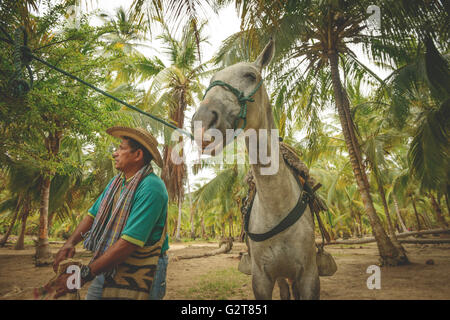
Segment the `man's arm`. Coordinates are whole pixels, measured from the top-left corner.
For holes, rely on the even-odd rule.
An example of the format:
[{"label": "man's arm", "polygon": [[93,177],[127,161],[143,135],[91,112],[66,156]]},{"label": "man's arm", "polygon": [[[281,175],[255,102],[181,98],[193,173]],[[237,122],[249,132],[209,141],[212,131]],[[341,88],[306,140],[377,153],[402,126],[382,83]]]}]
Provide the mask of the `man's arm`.
[{"label": "man's arm", "polygon": [[[97,275],[108,270],[126,260],[131,254],[134,251],[139,247],[123,239],[117,239],[119,240],[106,250],[105,253],[98,258],[89,265],[92,274]],[[67,292],[71,292],[67,286],[67,280],[72,275],[68,274],[62,274],[56,281],[56,291],[55,298],[65,295]],[[81,280],[81,285],[82,287],[85,283],[82,278]]]},{"label": "man's arm", "polygon": [[63,246],[57,253],[53,264],[53,268],[56,273],[57,269],[60,262],[66,259],[74,257],[75,251],[75,246],[83,239],[82,236],[83,235],[90,230],[91,227],[94,220],[91,216],[87,215],[86,216],[77,227],[73,234],[69,238]]},{"label": "man's arm", "polygon": [[120,238],[99,257],[90,264],[89,265],[91,272],[95,275],[105,272],[124,261],[137,249],[140,247]]}]

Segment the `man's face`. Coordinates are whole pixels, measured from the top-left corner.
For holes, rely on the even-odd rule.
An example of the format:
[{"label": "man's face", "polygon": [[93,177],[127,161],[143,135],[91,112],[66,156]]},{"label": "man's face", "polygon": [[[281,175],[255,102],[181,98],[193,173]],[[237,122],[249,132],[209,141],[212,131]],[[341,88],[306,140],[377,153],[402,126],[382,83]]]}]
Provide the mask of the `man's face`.
[{"label": "man's face", "polygon": [[129,144],[127,139],[122,139],[122,141],[116,150],[112,155],[115,160],[115,168],[120,171],[123,171],[131,166],[135,165],[138,161],[138,154],[139,156],[138,150],[133,151]]}]

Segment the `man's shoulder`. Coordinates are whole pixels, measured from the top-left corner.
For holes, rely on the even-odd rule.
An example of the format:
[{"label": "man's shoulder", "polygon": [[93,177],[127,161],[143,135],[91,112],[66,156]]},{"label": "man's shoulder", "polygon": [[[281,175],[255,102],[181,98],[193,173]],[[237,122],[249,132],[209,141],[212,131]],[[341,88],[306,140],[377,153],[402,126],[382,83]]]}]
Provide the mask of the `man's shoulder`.
[{"label": "man's shoulder", "polygon": [[162,179],[155,174],[154,173],[150,173],[142,180],[138,188],[145,192],[150,192],[157,193],[165,198],[168,198],[168,195],[166,187]]}]

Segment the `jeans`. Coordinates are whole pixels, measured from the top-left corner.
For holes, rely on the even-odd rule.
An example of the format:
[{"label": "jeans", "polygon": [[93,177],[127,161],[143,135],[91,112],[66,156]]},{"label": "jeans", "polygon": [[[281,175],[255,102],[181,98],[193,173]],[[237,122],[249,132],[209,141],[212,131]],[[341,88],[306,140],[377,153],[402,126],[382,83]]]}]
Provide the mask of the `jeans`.
[{"label": "jeans", "polygon": [[[158,259],[158,263],[154,279],[149,295],[149,300],[162,300],[165,295],[166,289],[166,274],[168,263],[168,256],[169,255],[165,254]],[[102,298],[103,287],[105,279],[103,273],[94,278],[89,288],[85,300],[101,300]]]}]

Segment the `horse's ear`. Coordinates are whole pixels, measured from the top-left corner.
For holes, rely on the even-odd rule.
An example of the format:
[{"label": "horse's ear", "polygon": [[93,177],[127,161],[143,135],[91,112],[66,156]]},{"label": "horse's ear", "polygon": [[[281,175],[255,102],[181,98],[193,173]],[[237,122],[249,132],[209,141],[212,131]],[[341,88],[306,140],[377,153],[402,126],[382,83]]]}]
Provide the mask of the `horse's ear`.
[{"label": "horse's ear", "polygon": [[275,44],[273,38],[270,39],[270,40],[263,50],[257,58],[254,63],[259,70],[261,70],[267,66],[271,61],[274,55],[275,48]]}]

